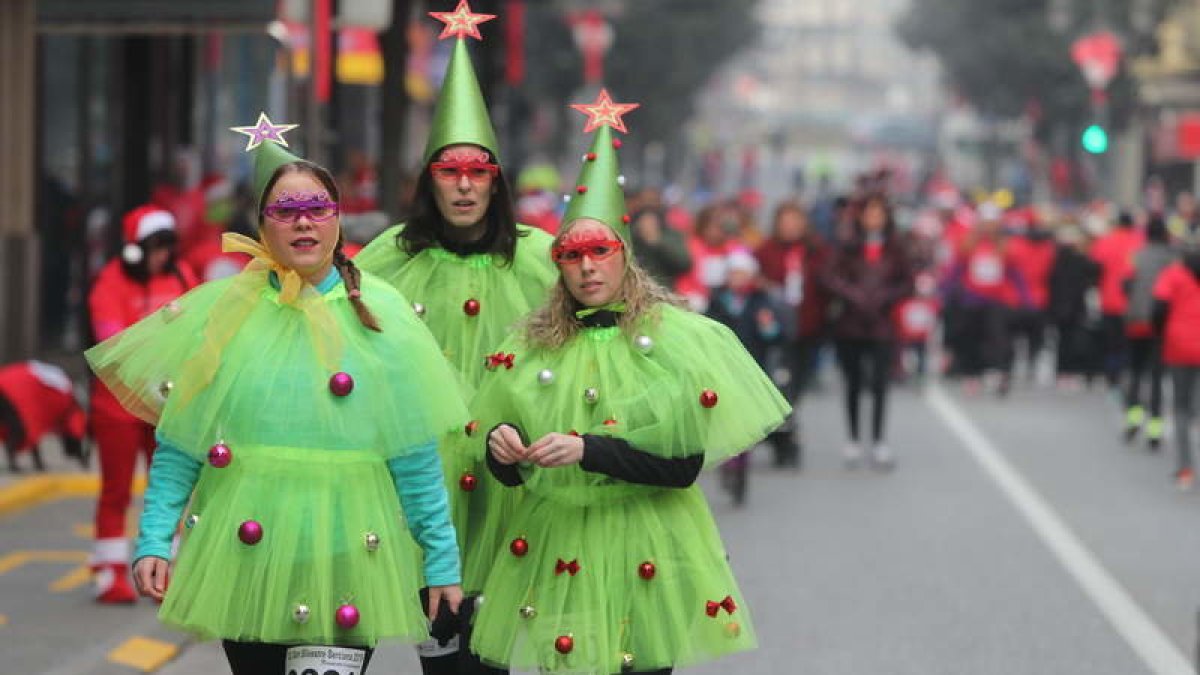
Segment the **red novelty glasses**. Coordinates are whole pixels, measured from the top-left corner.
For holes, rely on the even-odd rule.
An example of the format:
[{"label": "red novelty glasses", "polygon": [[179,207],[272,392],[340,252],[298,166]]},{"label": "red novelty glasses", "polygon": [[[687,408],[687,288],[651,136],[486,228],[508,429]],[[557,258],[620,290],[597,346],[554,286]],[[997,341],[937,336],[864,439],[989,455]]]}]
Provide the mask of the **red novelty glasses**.
[{"label": "red novelty glasses", "polygon": [[552,260],[557,264],[564,265],[579,264],[585,255],[595,261],[604,261],[623,249],[623,243],[617,239],[607,240],[589,239],[584,241],[563,243],[553,247],[551,251]]},{"label": "red novelty glasses", "polygon": [[494,178],[498,175],[499,167],[495,164],[475,160],[477,161],[440,161],[431,163],[430,172],[436,180],[448,182],[457,182],[463,177],[467,178],[473,183],[482,183]]}]

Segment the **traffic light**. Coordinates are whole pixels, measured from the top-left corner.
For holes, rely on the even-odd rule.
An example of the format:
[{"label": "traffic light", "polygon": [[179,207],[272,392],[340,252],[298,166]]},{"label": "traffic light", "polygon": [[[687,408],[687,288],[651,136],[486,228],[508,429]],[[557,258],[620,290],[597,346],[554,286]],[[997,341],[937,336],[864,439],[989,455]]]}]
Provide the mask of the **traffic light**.
[{"label": "traffic light", "polygon": [[1108,133],[1104,127],[1098,124],[1092,124],[1085,129],[1081,137],[1081,145],[1086,152],[1093,154],[1103,154],[1108,150],[1109,142]]}]

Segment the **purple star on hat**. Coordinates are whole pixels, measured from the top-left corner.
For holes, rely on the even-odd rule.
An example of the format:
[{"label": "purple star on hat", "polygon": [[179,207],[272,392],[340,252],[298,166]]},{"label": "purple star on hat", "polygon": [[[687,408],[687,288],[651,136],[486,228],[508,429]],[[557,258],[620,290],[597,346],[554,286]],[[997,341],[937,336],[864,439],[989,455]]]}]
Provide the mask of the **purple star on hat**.
[{"label": "purple star on hat", "polygon": [[297,124],[273,124],[264,112],[260,112],[258,120],[254,126],[232,127],[233,131],[245,134],[249,137],[246,149],[247,153],[268,140],[275,142],[287,148],[288,142],[283,138],[283,134],[297,127]]}]

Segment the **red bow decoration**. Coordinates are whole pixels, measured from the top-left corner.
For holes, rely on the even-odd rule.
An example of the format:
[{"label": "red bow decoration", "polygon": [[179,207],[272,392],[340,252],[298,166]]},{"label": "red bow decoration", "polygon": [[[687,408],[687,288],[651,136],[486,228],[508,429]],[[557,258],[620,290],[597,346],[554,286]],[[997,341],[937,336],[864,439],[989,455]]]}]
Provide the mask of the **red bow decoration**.
[{"label": "red bow decoration", "polygon": [[556,575],[561,575],[564,571],[569,573],[572,577],[576,575],[580,569],[580,567],[576,559],[567,562],[559,558],[556,564],[555,571]]},{"label": "red bow decoration", "polygon": [[510,353],[506,354],[502,352],[498,352],[487,356],[487,369],[494,369],[503,366],[507,369],[511,370],[514,365],[515,354]]},{"label": "red bow decoration", "polygon": [[724,599],[719,602],[709,600],[706,604],[706,612],[709,617],[715,618],[722,608],[726,610],[728,614],[733,614],[737,608],[736,604],[732,597],[727,595]]}]

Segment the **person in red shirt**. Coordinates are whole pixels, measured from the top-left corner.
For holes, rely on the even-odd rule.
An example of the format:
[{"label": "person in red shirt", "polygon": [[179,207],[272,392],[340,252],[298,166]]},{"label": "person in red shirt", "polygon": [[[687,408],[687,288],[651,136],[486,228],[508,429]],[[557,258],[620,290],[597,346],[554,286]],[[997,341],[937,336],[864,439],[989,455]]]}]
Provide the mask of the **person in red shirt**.
[{"label": "person in red shirt", "polygon": [[74,395],[71,380],[60,367],[38,361],[31,360],[0,367],[0,441],[4,442],[10,471],[17,474],[20,470],[15,460],[19,453],[30,452],[36,469],[43,472],[45,468],[39,446],[45,435],[56,434],[60,436],[66,455],[87,465],[81,442],[85,431],[85,416]]},{"label": "person in red shirt", "polygon": [[1196,389],[1200,381],[1200,250],[1193,245],[1185,254],[1182,261],[1173,262],[1163,270],[1154,285],[1153,294],[1154,299],[1153,322],[1162,339],[1162,360],[1171,372],[1173,384],[1176,439],[1178,450],[1176,484],[1181,489],[1190,489],[1194,482],[1194,474],[1191,445]]},{"label": "person in red shirt", "polygon": [[[821,238],[811,227],[806,210],[798,202],[784,201],[777,206],[774,215],[771,235],[755,252],[765,287],[775,301],[790,310],[784,328],[785,341],[777,347],[780,363],[787,379],[779,383],[785,396],[797,410],[815,369],[816,356],[825,336],[826,315],[829,298],[818,279],[829,252]],[[798,417],[794,412],[792,421],[784,430],[768,437],[775,449],[775,465],[783,467],[799,467],[801,451]]]},{"label": "person in red shirt", "polygon": [[[125,244],[120,256],[111,260],[102,268],[92,286],[88,300],[93,336],[97,342],[107,339],[180,296],[197,283],[189,267],[176,259],[177,243],[174,216],[159,207],[145,205],[130,211],[123,220],[123,237]],[[97,600],[102,603],[130,603],[137,599],[129,578],[129,546],[125,536],[125,523],[137,457],[143,455],[148,466],[155,443],[152,427],[124,410],[117,396],[96,379],[92,384],[89,429],[96,443],[100,466],[101,486],[95,517],[96,538],[92,560]]]},{"label": "person in red shirt", "polygon": [[897,359],[899,372],[907,376],[904,361],[907,353],[911,352],[915,359],[913,371],[918,384],[922,382],[927,374],[927,360],[928,344],[934,330],[938,324],[940,305],[937,295],[937,285],[932,273],[923,272],[916,275],[914,295],[904,300],[896,306],[893,315],[898,341]]},{"label": "person in red shirt", "polygon": [[1029,220],[1024,234],[1008,238],[1007,247],[1010,259],[1020,273],[1027,287],[1029,299],[1028,307],[1020,307],[1015,291],[1009,301],[1010,305],[1018,307],[1013,312],[1013,340],[1024,340],[1026,346],[1027,376],[1030,381],[1036,374],[1037,359],[1043,348],[1048,321],[1049,281],[1057,250],[1057,246],[1050,232],[1035,220]]},{"label": "person in red shirt", "polygon": [[958,365],[957,371],[968,378],[965,383],[969,390],[978,389],[980,377],[990,372],[1000,375],[996,392],[1003,397],[1008,392],[1012,359],[1012,346],[1010,316],[1016,308],[1030,306],[1028,289],[1019,268],[1015,265],[1001,226],[1002,210],[993,204],[985,202],[980,209],[980,219],[976,230],[967,240],[946,280],[948,304],[953,303],[959,316],[960,323],[955,354]]},{"label": "person in red shirt", "polygon": [[1144,242],[1143,235],[1135,229],[1133,217],[1127,213],[1121,213],[1116,227],[1096,240],[1093,244],[1090,252],[1091,258],[1101,266],[1099,287],[1104,341],[1104,372],[1110,387],[1116,387],[1126,359],[1127,343],[1125,336],[1125,316],[1128,306],[1128,297],[1125,290],[1125,282],[1134,275],[1133,258]]}]

